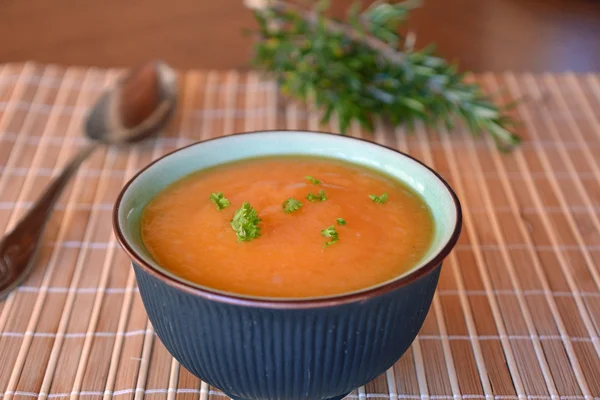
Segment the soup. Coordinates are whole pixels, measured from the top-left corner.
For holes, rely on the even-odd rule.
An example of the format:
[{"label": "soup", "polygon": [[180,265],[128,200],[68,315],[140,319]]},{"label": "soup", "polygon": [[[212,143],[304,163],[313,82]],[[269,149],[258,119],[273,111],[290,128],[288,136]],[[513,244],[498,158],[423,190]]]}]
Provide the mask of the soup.
[{"label": "soup", "polygon": [[419,195],[400,182],[373,170],[332,159],[294,156],[259,158],[219,166],[192,174],[172,184],[156,196],[143,211],[141,231],[143,243],[156,262],[179,277],[209,288],[237,294],[265,297],[286,298],[318,297],[352,292],[385,282],[404,273],[416,265],[426,253],[433,240],[434,224],[431,212]]}]

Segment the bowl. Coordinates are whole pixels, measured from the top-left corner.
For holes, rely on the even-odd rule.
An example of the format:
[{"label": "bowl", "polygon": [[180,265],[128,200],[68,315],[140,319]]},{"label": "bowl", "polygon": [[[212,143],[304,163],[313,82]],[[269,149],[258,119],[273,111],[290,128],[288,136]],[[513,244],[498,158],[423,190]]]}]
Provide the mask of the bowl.
[{"label": "bowl", "polygon": [[[143,303],[156,333],[168,351],[191,373],[234,399],[339,399],[383,373],[395,363],[411,345],[422,325],[431,305],[443,260],[455,245],[461,229],[461,209],[458,199],[447,183],[435,172],[406,154],[368,141],[333,134],[299,131],[264,131],[227,136],[190,145],[164,156],[142,170],[122,188],[114,209],[114,227],[118,241],[131,258]],[[301,299],[273,299],[225,293],[184,280],[158,265],[145,249],[140,236],[140,222],[143,209],[165,187],[192,172],[236,160],[273,155],[306,155],[330,157],[369,167],[405,182],[422,196],[431,209],[435,222],[435,233],[432,246],[419,264],[404,274],[382,284],[342,295]]]}]

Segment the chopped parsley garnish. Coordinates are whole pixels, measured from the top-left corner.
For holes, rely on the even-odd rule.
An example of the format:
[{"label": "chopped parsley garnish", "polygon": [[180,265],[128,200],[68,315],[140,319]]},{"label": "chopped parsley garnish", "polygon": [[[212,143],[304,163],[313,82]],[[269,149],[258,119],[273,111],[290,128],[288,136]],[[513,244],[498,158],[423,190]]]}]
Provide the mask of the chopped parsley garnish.
[{"label": "chopped parsley garnish", "polygon": [[257,212],[248,202],[244,202],[241,208],[237,210],[230,224],[233,229],[236,233],[239,242],[246,241],[250,241],[261,236],[260,228],[258,225],[261,220],[258,216]]},{"label": "chopped parsley garnish", "polygon": [[332,240],[329,241],[324,243],[324,247],[327,247],[338,242],[339,240],[339,236],[334,225],[332,225],[321,231],[321,235]]},{"label": "chopped parsley garnish", "polygon": [[230,206],[230,201],[226,198],[225,198],[223,193],[221,192],[215,192],[217,193],[212,193],[209,198],[213,203],[215,203],[217,210],[221,210],[229,206]]},{"label": "chopped parsley garnish", "polygon": [[338,225],[345,225],[348,223],[342,218],[337,218],[336,220]]},{"label": "chopped parsley garnish", "polygon": [[327,200],[327,195],[326,195],[324,190],[323,189],[319,191],[318,194],[309,193],[306,197],[306,199],[312,202],[320,201],[321,202]]},{"label": "chopped parsley garnish", "polygon": [[299,201],[293,198],[289,198],[283,203],[282,207],[285,213],[290,214],[298,210],[302,207],[302,203]]},{"label": "chopped parsley garnish", "polygon": [[311,176],[306,176],[305,179],[309,181],[311,183],[317,185],[321,184],[321,181]]},{"label": "chopped parsley garnish", "polygon": [[377,203],[382,204],[386,203],[388,199],[388,194],[386,193],[384,193],[380,196],[379,196],[371,194],[369,195],[370,199]]}]

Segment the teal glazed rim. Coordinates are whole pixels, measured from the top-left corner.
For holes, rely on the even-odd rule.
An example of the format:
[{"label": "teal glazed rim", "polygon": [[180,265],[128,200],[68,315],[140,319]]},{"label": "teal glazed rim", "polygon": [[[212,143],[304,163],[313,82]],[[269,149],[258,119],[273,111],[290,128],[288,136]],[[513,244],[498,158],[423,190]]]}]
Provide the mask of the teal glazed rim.
[{"label": "teal glazed rim", "polygon": [[[407,285],[432,271],[443,261],[455,245],[460,235],[462,224],[462,209],[458,198],[448,183],[435,171],[415,158],[396,149],[363,139],[323,132],[290,130],[262,130],[234,134],[197,142],[175,150],[155,160],[139,171],[125,184],[116,201],[113,211],[113,226],[117,240],[134,263],[150,275],[171,286],[184,292],[210,300],[235,305],[276,309],[286,309],[327,307],[368,300]],[[412,270],[391,280],[360,290],[342,294],[323,297],[295,298],[274,298],[249,296],[219,291],[193,283],[166,272],[148,262],[131,243],[122,226],[126,225],[127,217],[131,210],[122,210],[124,198],[134,183],[151,168],[176,154],[197,146],[212,142],[230,140],[235,137],[261,136],[274,134],[285,135],[305,135],[321,138],[335,138],[340,141],[350,141],[374,149],[393,152],[396,156],[405,158],[417,164],[421,168],[430,173],[442,184],[451,200],[455,217],[448,238],[424,264],[415,266]],[[300,151],[296,152],[285,152],[280,154],[316,155]],[[323,153],[323,157],[336,158],[334,154]],[[276,154],[256,154],[254,157],[278,155]],[[236,160],[243,160],[251,157],[241,157]],[[433,208],[428,200],[424,199],[429,206]],[[379,171],[385,173],[382,169],[374,168]]]}]

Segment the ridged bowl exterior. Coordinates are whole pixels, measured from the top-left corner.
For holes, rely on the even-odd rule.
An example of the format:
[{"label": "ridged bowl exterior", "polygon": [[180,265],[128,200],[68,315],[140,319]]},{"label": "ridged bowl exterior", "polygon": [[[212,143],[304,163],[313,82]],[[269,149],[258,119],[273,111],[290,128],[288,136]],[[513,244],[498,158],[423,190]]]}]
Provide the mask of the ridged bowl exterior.
[{"label": "ridged bowl exterior", "polygon": [[170,353],[191,373],[236,399],[270,400],[325,399],[342,396],[382,374],[400,358],[414,340],[426,317],[438,282],[441,264],[426,274],[394,290],[371,297],[367,300],[326,307],[282,309],[254,307],[211,300],[179,289],[153,276],[134,263],[134,269],[143,302],[156,333]]}]

